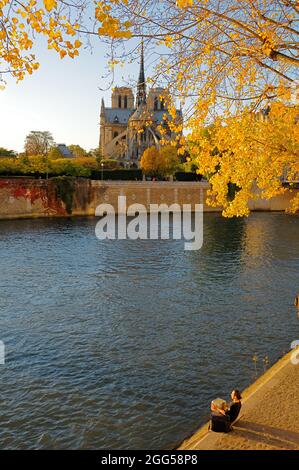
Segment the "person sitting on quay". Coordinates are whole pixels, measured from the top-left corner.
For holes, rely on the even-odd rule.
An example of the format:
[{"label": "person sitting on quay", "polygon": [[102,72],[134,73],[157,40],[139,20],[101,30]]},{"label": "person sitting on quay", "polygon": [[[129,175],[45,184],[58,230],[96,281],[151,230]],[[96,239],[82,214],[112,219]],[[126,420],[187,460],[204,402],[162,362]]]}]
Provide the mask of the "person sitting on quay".
[{"label": "person sitting on quay", "polygon": [[231,398],[232,400],[229,405],[226,402],[226,401],[219,398],[212,401],[211,406],[211,430],[215,432],[228,432],[232,430],[232,425],[236,420],[239,415],[241,408],[241,395],[238,389],[234,389],[231,393]]},{"label": "person sitting on quay", "polygon": [[231,397],[232,401],[230,403],[229,408],[226,412],[227,416],[229,416],[230,422],[232,424],[235,422],[239,415],[242,406],[241,401],[242,398],[239,390],[238,389],[234,389],[231,393]]}]

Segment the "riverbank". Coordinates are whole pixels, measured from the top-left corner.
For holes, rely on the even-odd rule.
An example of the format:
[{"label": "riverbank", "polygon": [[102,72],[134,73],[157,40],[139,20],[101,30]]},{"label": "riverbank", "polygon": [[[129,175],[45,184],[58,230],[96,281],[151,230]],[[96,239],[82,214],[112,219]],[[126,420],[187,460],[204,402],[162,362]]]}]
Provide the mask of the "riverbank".
[{"label": "riverbank", "polygon": [[[136,203],[141,204],[149,210],[150,204],[164,204],[168,205],[175,204],[190,204],[193,211],[196,204],[203,204],[203,212],[221,212],[221,207],[212,208],[206,204],[207,194],[210,185],[206,182],[169,182],[125,181],[98,181],[81,178],[72,180],[68,179],[59,179],[41,180],[26,178],[0,178],[0,219],[38,218],[47,217],[88,216],[94,216],[97,206],[102,203],[111,204],[118,213],[118,196],[127,196],[127,206]],[[260,199],[250,202],[250,208],[254,211],[285,211],[295,193],[287,192],[277,197],[267,200]]]},{"label": "riverbank", "polygon": [[239,418],[235,424],[232,432],[227,434],[215,433],[208,430],[208,423],[201,428],[192,436],[184,441],[178,449],[183,450],[299,450],[299,412],[298,401],[299,379],[299,365],[292,364],[291,357],[294,351],[290,351],[255,382],[243,392],[243,404]]}]

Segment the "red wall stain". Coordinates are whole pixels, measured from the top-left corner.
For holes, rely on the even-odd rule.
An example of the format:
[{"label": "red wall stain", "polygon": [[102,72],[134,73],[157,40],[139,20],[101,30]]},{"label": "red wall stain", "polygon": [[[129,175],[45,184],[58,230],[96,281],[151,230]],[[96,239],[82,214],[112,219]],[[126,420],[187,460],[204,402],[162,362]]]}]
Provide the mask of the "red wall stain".
[{"label": "red wall stain", "polygon": [[45,213],[51,215],[68,215],[63,204],[57,197],[55,185],[51,180],[47,181],[43,180],[34,180],[0,179],[0,189],[5,188],[9,189],[9,195],[17,199],[23,198],[29,200],[33,206],[37,201],[41,201]]}]

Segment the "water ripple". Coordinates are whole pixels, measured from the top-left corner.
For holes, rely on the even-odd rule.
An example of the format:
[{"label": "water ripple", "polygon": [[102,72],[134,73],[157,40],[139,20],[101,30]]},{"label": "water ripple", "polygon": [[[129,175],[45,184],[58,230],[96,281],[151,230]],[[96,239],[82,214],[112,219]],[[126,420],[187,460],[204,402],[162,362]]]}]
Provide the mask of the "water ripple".
[{"label": "water ripple", "polygon": [[185,252],[181,241],[99,241],[94,236],[95,218],[63,220],[25,220],[0,222],[1,273],[0,278],[1,339],[6,343],[6,365],[1,367],[1,411],[0,448],[66,448],[133,448],[171,448],[206,420],[209,401],[216,396],[226,396],[233,386],[243,387],[251,381],[254,373],[252,357],[257,352],[259,371],[263,368],[262,358],[268,354],[272,363],[299,336],[298,317],[291,303],[298,288],[299,248],[299,218],[280,214],[259,213],[246,220],[225,220],[216,214],[206,214],[204,218],[204,246],[199,252]]}]

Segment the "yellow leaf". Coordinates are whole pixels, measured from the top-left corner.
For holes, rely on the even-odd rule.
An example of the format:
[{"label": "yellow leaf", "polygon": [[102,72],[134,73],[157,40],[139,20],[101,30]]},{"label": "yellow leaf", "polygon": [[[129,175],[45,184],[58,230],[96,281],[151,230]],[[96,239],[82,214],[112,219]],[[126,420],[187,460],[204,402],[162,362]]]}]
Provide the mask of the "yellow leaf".
[{"label": "yellow leaf", "polygon": [[44,4],[47,11],[51,11],[55,6],[56,8],[56,4],[57,4],[56,0],[44,0]]}]

